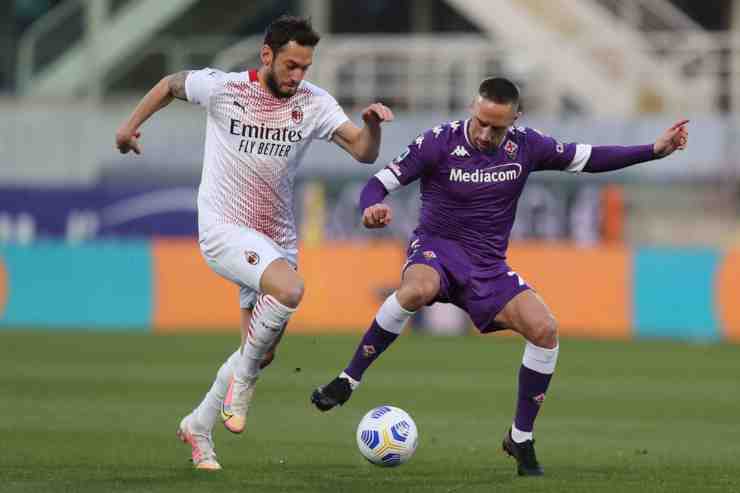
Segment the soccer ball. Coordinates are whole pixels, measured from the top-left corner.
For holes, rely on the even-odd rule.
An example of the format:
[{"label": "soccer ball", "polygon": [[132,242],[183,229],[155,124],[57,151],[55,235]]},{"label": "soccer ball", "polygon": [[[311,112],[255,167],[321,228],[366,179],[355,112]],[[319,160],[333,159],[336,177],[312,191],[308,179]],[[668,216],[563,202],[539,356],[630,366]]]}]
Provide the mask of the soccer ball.
[{"label": "soccer ball", "polygon": [[363,417],[358,426],[356,436],[359,451],[368,461],[376,465],[388,467],[397,466],[409,460],[416,450],[418,442],[418,431],[415,423],[408,413],[401,409],[393,406],[384,405],[371,410]]}]

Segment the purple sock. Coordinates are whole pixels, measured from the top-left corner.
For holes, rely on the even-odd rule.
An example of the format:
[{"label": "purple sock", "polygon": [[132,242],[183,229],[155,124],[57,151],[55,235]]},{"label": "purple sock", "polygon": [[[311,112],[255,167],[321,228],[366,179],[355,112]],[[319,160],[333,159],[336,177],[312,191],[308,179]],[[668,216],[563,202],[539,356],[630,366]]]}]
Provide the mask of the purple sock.
[{"label": "purple sock", "polygon": [[515,418],[514,422],[517,429],[524,432],[532,432],[535,420],[552,377],[552,374],[543,374],[530,369],[522,365],[519,372],[519,381],[518,398]]},{"label": "purple sock", "polygon": [[397,334],[384,330],[374,319],[372,324],[365,334],[348,366],[344,371],[355,380],[360,381],[365,371],[398,336]]}]

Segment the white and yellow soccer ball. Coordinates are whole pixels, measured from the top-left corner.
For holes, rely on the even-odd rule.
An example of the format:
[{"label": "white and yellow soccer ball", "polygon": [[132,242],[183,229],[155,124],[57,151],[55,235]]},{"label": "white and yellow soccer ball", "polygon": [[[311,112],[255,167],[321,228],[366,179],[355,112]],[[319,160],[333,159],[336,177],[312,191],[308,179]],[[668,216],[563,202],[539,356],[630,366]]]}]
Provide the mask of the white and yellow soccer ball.
[{"label": "white and yellow soccer ball", "polygon": [[358,426],[356,434],[357,443],[360,453],[370,462],[376,465],[388,467],[394,467],[406,462],[413,456],[418,444],[418,431],[415,423],[408,413],[397,407],[384,405],[371,410],[363,417]]}]

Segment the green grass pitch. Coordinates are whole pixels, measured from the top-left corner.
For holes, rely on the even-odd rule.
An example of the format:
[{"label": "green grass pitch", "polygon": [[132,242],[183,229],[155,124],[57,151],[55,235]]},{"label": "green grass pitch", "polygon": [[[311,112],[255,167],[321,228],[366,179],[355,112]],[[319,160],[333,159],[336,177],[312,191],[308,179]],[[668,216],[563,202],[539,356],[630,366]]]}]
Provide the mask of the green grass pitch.
[{"label": "green grass pitch", "polygon": [[[215,435],[217,453],[225,469],[219,473],[193,472],[188,461],[189,450],[175,439],[176,425],[208,388],[218,366],[238,341],[237,335],[165,336],[68,332],[0,332],[0,492],[457,492],[740,492],[740,346],[655,342],[609,342],[562,340],[558,369],[537,425],[537,453],[546,470],[545,478],[518,478],[513,461],[500,451],[500,439],[512,420],[517,374],[523,346],[519,338],[498,336],[450,338],[405,336],[367,372],[363,386],[344,407],[323,415],[309,405],[309,392],[339,372],[354,349],[359,336],[286,336],[276,361],[262,378],[244,436],[231,436],[219,423]],[[393,470],[367,464],[357,451],[354,434],[359,419],[369,408],[386,403],[408,410],[419,426],[420,446],[411,462]]]}]

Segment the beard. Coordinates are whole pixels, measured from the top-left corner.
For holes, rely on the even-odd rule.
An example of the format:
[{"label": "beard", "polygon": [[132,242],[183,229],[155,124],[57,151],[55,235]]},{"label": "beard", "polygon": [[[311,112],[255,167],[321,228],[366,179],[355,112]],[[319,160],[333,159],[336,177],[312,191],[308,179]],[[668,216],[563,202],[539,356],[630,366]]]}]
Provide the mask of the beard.
[{"label": "beard", "polygon": [[274,72],[271,68],[265,75],[265,81],[271,93],[276,97],[282,99],[288,98],[294,95],[296,92],[289,92],[281,91],[279,87],[278,83],[274,75]]}]

